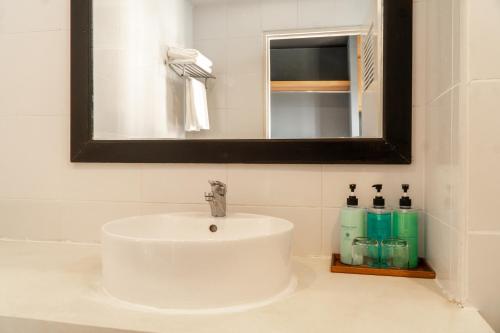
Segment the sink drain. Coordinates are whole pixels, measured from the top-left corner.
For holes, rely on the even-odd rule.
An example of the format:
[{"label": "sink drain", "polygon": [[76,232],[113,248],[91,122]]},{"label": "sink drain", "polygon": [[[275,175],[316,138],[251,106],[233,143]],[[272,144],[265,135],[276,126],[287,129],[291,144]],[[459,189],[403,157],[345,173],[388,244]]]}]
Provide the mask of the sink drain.
[{"label": "sink drain", "polygon": [[217,232],[218,228],[216,225],[210,225],[209,230],[213,233]]}]

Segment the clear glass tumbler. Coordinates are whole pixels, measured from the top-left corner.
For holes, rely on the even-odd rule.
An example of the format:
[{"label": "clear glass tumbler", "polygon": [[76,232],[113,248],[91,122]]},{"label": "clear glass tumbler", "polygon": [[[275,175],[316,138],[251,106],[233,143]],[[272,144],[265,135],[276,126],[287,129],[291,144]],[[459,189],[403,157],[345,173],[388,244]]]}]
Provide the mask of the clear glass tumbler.
[{"label": "clear glass tumbler", "polygon": [[362,265],[374,267],[379,267],[379,244],[377,240],[364,237],[354,238],[352,245],[352,265],[360,266]]},{"label": "clear glass tumbler", "polygon": [[409,251],[408,242],[404,240],[398,239],[388,239],[381,242],[381,254],[380,263],[381,267],[393,268],[408,269],[409,267]]}]

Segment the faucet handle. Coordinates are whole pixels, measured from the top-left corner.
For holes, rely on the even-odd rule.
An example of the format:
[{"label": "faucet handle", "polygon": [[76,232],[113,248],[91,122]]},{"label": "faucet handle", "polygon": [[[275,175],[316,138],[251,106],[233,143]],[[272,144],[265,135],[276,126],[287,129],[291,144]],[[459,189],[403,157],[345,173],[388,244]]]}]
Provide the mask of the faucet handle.
[{"label": "faucet handle", "polygon": [[212,193],[206,193],[205,191],[205,201],[214,201],[214,194]]},{"label": "faucet handle", "polygon": [[216,186],[225,187],[223,188],[227,187],[226,184],[220,181],[212,180],[210,180],[208,181],[211,186]]},{"label": "faucet handle", "polygon": [[212,190],[213,192],[215,191],[220,195],[225,195],[227,191],[227,185],[221,181],[209,180],[209,184],[212,186]]}]

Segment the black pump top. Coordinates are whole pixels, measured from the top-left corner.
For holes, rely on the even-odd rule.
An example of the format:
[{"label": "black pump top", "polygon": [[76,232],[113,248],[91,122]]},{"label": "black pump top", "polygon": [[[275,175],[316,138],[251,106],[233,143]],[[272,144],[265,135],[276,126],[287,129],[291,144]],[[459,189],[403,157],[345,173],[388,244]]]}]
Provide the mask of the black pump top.
[{"label": "black pump top", "polygon": [[410,197],[408,195],[408,193],[407,193],[410,187],[408,184],[404,184],[403,183],[402,188],[404,192],[403,195],[400,200],[400,208],[403,209],[411,209],[412,207],[412,201]]},{"label": "black pump top", "polygon": [[381,184],[376,184],[371,187],[375,188],[377,191],[377,193],[374,199],[373,200],[373,207],[376,208],[385,208],[385,200],[383,196],[381,195],[381,191],[383,187],[383,185]]},{"label": "black pump top", "polygon": [[351,191],[351,195],[347,198],[347,206],[350,207],[357,207],[358,205],[358,199],[355,195],[356,184],[350,184],[349,187]]}]

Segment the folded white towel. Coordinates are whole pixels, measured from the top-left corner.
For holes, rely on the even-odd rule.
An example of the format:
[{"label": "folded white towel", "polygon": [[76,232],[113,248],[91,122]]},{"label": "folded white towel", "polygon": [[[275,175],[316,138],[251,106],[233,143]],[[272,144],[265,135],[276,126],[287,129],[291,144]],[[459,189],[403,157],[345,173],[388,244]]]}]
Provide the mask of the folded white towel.
[{"label": "folded white towel", "polygon": [[202,68],[209,73],[212,73],[213,62],[196,49],[184,49],[180,48],[170,47],[167,54],[170,62],[174,63],[187,64],[192,63],[196,64]]},{"label": "folded white towel", "polygon": [[210,130],[207,99],[205,84],[196,79],[188,77],[186,80],[186,96],[185,119],[185,130],[188,132],[196,132],[202,130]]}]

